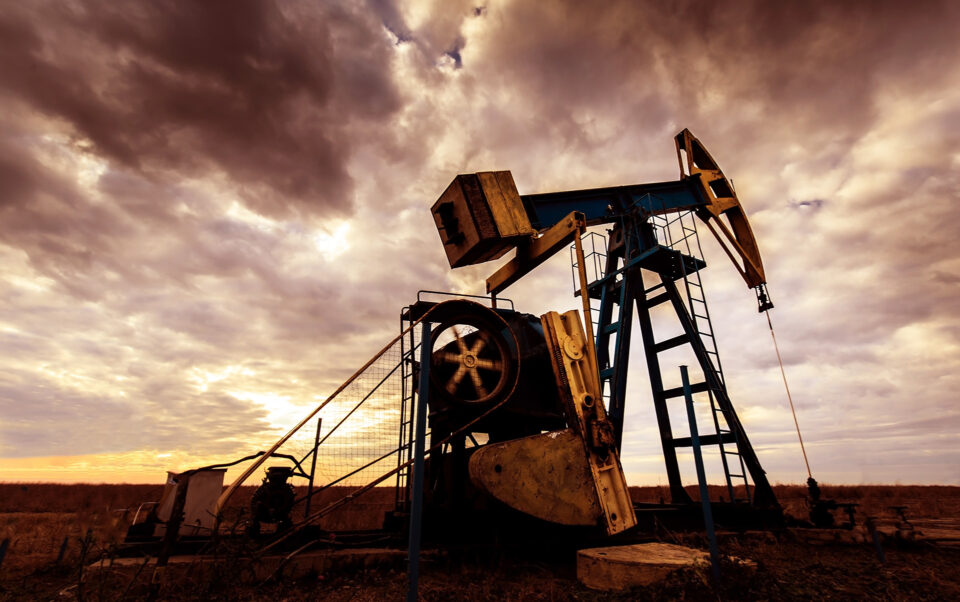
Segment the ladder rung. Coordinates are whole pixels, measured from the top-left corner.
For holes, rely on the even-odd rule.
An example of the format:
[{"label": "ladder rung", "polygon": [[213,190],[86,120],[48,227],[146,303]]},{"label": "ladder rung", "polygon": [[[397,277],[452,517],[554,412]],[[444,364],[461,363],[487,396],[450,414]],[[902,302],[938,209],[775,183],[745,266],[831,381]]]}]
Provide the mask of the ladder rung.
[{"label": "ladder rung", "polygon": [[608,325],[603,328],[603,334],[610,334],[618,331],[620,327],[619,322],[615,322]]},{"label": "ladder rung", "polygon": [[614,368],[610,367],[602,370],[599,372],[600,380],[604,380],[608,379],[612,377],[614,372]]},{"label": "ladder rung", "polygon": [[645,295],[648,295],[653,292],[659,289],[664,287],[664,285],[662,282],[644,291]]},{"label": "ladder rung", "polygon": [[674,348],[689,342],[689,339],[686,334],[684,334],[656,343],[653,347],[654,352],[657,353]]},{"label": "ladder rung", "polygon": [[[664,399],[669,399],[684,396],[684,387],[676,387],[676,388],[665,390],[662,393]],[[708,391],[710,386],[705,382],[690,384],[690,390],[692,394]]]},{"label": "ladder rung", "polygon": [[745,479],[747,477],[743,474],[729,474],[728,476],[731,478],[743,478]]}]

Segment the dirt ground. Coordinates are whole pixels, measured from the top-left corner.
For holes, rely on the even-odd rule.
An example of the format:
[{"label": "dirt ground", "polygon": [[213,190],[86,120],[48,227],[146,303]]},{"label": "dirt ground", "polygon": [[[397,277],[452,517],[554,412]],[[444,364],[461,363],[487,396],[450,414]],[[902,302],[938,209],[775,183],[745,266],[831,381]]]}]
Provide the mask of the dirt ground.
[{"label": "dirt ground", "polygon": [[[658,585],[617,594],[591,591],[578,583],[574,555],[549,557],[508,550],[490,550],[465,557],[441,552],[422,562],[420,592],[423,600],[609,600],[686,599],[806,600],[811,599],[960,600],[960,548],[924,542],[885,541],[883,563],[871,544],[828,545],[805,542],[792,533],[784,532],[774,536],[730,535],[720,538],[721,553],[756,561],[755,571],[725,562],[719,584],[715,586],[706,572],[698,571],[679,572]],[[149,570],[87,571],[81,576],[80,567],[107,561],[111,543],[122,538],[125,523],[107,508],[125,509],[155,491],[119,487],[110,493],[92,486],[75,486],[71,489],[45,490],[42,486],[0,484],[0,540],[11,539],[7,555],[0,568],[0,600],[57,599],[141,599],[150,594]],[[394,600],[406,598],[407,579],[403,563],[371,569],[309,574],[296,580],[268,581],[253,578],[249,570],[226,562],[222,568],[200,577],[188,574],[168,579],[158,598],[177,600]],[[860,503],[863,515],[877,516],[877,523],[888,527],[898,520],[890,506],[907,505],[907,515],[920,531],[960,527],[960,487],[825,487],[827,495]],[[392,492],[378,492],[345,519],[354,524],[360,512],[378,517],[392,498]],[[802,507],[802,488],[778,487],[777,494],[786,508]],[[662,540],[706,549],[706,541],[699,535],[661,534]],[[632,491],[636,500],[655,501],[659,493],[654,487]],[[56,562],[65,538],[67,542],[61,562]]]}]

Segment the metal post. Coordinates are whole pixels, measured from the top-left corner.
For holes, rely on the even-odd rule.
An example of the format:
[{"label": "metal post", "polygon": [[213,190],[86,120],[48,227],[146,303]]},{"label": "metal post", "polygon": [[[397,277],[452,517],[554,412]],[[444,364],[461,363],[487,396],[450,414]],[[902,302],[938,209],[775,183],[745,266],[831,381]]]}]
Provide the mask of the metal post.
[{"label": "metal post", "polygon": [[155,600],[159,594],[164,582],[165,571],[170,556],[173,552],[178,538],[180,529],[184,516],[184,509],[190,478],[194,472],[188,471],[177,476],[177,486],[171,512],[166,522],[166,529],[154,570],[148,600]]},{"label": "metal post", "polygon": [[[652,323],[650,299],[648,299],[642,274],[639,268],[632,268],[625,273],[623,286],[630,286],[633,290],[628,292],[630,299],[624,302],[636,302],[636,310],[653,397],[653,403],[658,424],[665,467],[669,483],[672,503],[677,504],[685,504],[692,503],[692,499],[683,488],[676,449],[673,443],[673,436],[669,412],[664,394],[663,376],[661,370],[658,355],[655,349],[656,343]],[[634,296],[633,292],[642,293]]]},{"label": "metal post", "polygon": [[419,557],[421,538],[423,495],[425,443],[426,429],[427,399],[429,394],[429,377],[431,337],[431,323],[425,321],[422,326],[419,382],[415,407],[414,469],[410,518],[408,554],[408,602],[415,602],[418,597],[418,585]]},{"label": "metal post", "polygon": [[58,565],[62,563],[68,546],[69,540],[69,536],[65,536],[60,547],[56,563]]},{"label": "metal post", "polygon": [[686,365],[681,365],[680,369],[685,400],[689,423],[690,434],[697,475],[706,531],[709,544],[713,577],[715,582],[719,582],[719,555],[712,514],[712,509],[709,496],[702,456],[696,419],[694,411],[691,388]]},{"label": "metal post", "polygon": [[322,421],[322,417],[319,417],[317,423],[317,427],[315,437],[315,441],[312,452],[311,470],[310,472],[308,484],[308,490],[305,502],[305,509],[304,518],[309,517],[313,490],[318,450]]}]

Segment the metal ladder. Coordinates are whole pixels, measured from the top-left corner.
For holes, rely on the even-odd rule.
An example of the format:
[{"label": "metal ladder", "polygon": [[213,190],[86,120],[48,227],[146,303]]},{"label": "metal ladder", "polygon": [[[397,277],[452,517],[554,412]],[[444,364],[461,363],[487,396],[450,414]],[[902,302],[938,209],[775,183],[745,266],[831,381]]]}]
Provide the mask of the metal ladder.
[{"label": "metal ladder", "polygon": [[[720,457],[731,503],[751,501],[750,485],[736,432],[729,427],[731,420],[716,401],[717,392],[712,387],[707,389]],[[726,385],[705,293],[698,270],[688,273],[683,262],[681,264],[688,312],[705,349],[708,361],[725,395]],[[702,251],[693,211],[679,213],[671,219],[656,215],[653,220],[663,245],[687,255],[702,260]],[[746,497],[740,499],[736,497],[735,480],[743,482]],[[739,466],[739,473],[731,472],[731,463]]]},{"label": "metal ladder", "polygon": [[[411,329],[408,336],[401,338],[401,376],[402,388],[398,448],[398,467],[401,467],[397,474],[395,494],[395,511],[400,512],[409,512],[409,485],[411,466],[402,467],[412,458],[414,431],[415,392],[416,374],[415,366],[416,350],[420,348],[416,338],[416,329]],[[401,316],[401,333],[406,327],[406,320]]]},{"label": "metal ladder", "polygon": [[[617,320],[609,324],[601,331],[600,325],[602,318],[600,313],[605,304],[604,296],[610,294],[607,287],[603,287],[598,294],[596,283],[603,281],[607,272],[611,269],[607,262],[607,237],[595,232],[586,232],[581,238],[587,278],[591,286],[589,293],[590,297],[591,319],[600,361],[599,372],[602,396],[605,408],[610,409],[611,388],[610,382],[614,374],[613,362],[608,354],[610,335],[617,335],[618,341],[623,311],[618,311]],[[578,261],[574,245],[570,245],[571,266],[574,295],[580,296]],[[625,289],[620,279],[613,287],[618,291],[617,307],[623,307],[625,300]],[[599,354],[602,344],[605,351]]]}]

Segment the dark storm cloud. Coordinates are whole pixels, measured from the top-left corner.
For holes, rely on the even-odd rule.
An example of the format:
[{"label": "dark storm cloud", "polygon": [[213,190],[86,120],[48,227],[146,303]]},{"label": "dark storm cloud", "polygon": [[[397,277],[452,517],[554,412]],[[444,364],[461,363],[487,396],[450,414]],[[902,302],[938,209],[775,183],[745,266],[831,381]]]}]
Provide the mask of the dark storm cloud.
[{"label": "dark storm cloud", "polygon": [[[121,166],[155,175],[177,177],[224,173],[248,202],[262,212],[280,214],[291,207],[324,214],[349,212],[352,207],[352,180],[345,166],[355,142],[346,127],[352,120],[377,121],[387,119],[400,105],[389,71],[389,47],[376,21],[359,12],[332,5],[303,15],[299,5],[252,1],[223,1],[188,3],[166,1],[153,3],[33,3],[6,10],[0,18],[0,58],[5,66],[0,88],[8,99],[67,123],[80,146]],[[24,193],[16,174],[8,179],[11,194]]]},{"label": "dark storm cloud", "polygon": [[[808,127],[819,136],[812,144],[851,143],[875,121],[874,92],[892,83],[920,86],[950,66],[958,48],[953,26],[959,9],[949,2],[924,2],[921,7],[899,3],[776,3],[741,1],[704,4],[700,2],[610,2],[601,7],[581,2],[514,3],[506,7],[493,6],[480,18],[492,26],[479,37],[465,37],[463,46],[456,43],[473,17],[467,5],[439,3],[411,36],[436,50],[427,60],[454,46],[471,78],[466,86],[479,95],[507,92],[508,106],[492,103],[477,117],[483,120],[483,142],[496,141],[500,133],[530,129],[522,139],[562,136],[563,149],[600,150],[597,144],[610,143],[590,132],[596,120],[621,118],[621,130],[671,130],[686,126],[727,138],[735,145],[786,142],[797,128]],[[754,127],[743,127],[746,115]]]},{"label": "dark storm cloud", "polygon": [[[290,416],[277,416],[271,398],[305,409],[328,393],[397,331],[397,312],[423,288],[481,293],[492,264],[449,271],[427,209],[456,173],[511,168],[522,193],[676,178],[672,135],[690,126],[735,181],[761,245],[777,312],[774,317],[806,437],[828,458],[836,424],[877,425],[877,436],[857,449],[863,458],[888,444],[883,437],[911,437],[918,450],[955,396],[959,328],[955,308],[960,256],[958,178],[958,8],[951,3],[610,2],[475,3],[439,1],[422,6],[375,0],[366,5],[251,2],[19,4],[0,15],[0,289],[0,416],[0,455],[85,454],[149,449],[227,454],[258,444]],[[794,426],[779,405],[783,388],[765,324],[722,252],[705,240],[710,268],[705,275],[728,381],[753,437],[775,451]],[[573,308],[566,257],[558,257],[507,292],[522,311]],[[643,365],[633,365],[632,386],[643,388]],[[637,410],[649,394],[636,388]]]}]

